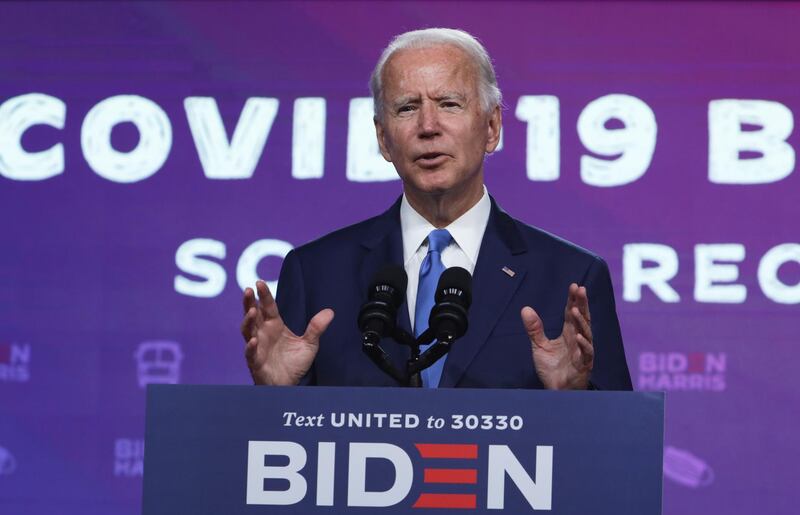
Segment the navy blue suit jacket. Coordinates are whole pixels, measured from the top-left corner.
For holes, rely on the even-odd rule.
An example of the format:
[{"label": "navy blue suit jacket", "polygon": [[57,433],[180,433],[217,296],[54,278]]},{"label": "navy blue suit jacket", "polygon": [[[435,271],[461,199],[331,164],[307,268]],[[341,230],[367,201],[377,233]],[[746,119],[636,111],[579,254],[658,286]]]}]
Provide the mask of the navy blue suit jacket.
[{"label": "navy blue suit jacket", "polygon": [[[492,208],[473,276],[473,302],[469,312],[469,328],[465,336],[456,341],[446,359],[440,387],[544,388],[534,369],[530,341],[521,322],[520,311],[524,305],[531,305],[541,316],[548,338],[556,338],[562,330],[568,287],[573,282],[586,286],[589,298],[595,354],[591,383],[601,390],[631,390],[631,381],[625,358],[608,267],[601,258],[562,239],[513,219],[492,200]],[[397,386],[396,382],[373,364],[362,351],[357,323],[358,310],[366,300],[368,285],[375,273],[388,262],[403,266],[403,250],[399,199],[389,210],[378,216],[339,230],[291,251],[284,260],[278,284],[277,301],[281,315],[288,327],[297,334],[303,333],[310,318],[323,308],[333,308],[336,316],[321,339],[318,355],[304,382],[309,384],[359,386]],[[381,343],[399,370],[403,370],[410,350],[388,339]],[[398,323],[411,333],[406,302],[399,309]],[[513,278],[501,270],[506,266],[515,272]]]}]

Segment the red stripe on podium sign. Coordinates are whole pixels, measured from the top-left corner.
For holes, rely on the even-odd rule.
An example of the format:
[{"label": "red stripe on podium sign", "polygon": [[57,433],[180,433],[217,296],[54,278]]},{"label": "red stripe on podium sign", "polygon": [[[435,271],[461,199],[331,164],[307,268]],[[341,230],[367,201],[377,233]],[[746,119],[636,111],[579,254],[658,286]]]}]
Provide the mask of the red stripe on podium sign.
[{"label": "red stripe on podium sign", "polygon": [[469,484],[477,484],[477,469],[452,469],[424,468],[424,482],[429,483]]},{"label": "red stripe on podium sign", "polygon": [[476,499],[476,495],[472,494],[438,494],[422,493],[412,508],[452,508],[475,509],[477,504]]},{"label": "red stripe on podium sign", "polygon": [[464,459],[477,459],[478,455],[478,446],[475,444],[421,444],[417,443],[415,445],[423,458],[441,458]]}]

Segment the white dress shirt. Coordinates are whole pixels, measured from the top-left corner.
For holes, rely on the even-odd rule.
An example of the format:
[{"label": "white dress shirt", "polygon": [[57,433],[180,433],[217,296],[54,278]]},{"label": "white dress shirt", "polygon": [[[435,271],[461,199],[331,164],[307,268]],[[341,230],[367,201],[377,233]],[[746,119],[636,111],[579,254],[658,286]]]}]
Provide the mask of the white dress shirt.
[{"label": "white dress shirt", "polygon": [[[491,210],[491,202],[484,185],[483,196],[475,205],[445,228],[452,235],[452,240],[441,254],[442,261],[445,267],[459,266],[473,273]],[[427,235],[436,228],[414,209],[403,194],[400,210],[400,216],[404,257],[404,267],[408,277],[407,300],[410,322],[413,330],[415,317],[415,309],[420,267],[428,251]]]}]

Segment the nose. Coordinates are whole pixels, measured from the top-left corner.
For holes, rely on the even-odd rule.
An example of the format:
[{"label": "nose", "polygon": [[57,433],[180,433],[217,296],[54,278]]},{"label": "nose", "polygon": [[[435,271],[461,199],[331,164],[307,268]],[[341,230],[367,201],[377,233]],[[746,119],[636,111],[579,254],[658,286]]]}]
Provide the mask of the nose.
[{"label": "nose", "polygon": [[435,103],[429,102],[425,102],[420,108],[418,114],[418,135],[420,138],[427,139],[436,136],[440,134],[439,115]]}]

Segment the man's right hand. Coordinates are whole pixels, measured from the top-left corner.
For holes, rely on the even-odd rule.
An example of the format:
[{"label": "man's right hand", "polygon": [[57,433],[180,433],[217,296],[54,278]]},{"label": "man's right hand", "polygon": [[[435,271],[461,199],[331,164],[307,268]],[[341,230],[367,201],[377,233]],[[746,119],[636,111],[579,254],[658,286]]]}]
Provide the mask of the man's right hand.
[{"label": "man's right hand", "polygon": [[296,385],[309,370],[318,350],[319,339],[334,318],[334,312],[330,309],[324,309],[312,317],[303,336],[297,336],[286,326],[281,318],[275,301],[265,282],[257,280],[258,302],[251,287],[245,290],[243,301],[245,315],[240,329],[246,343],[245,354],[248,366],[255,384],[274,385]]}]

